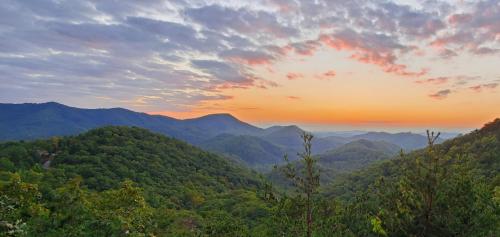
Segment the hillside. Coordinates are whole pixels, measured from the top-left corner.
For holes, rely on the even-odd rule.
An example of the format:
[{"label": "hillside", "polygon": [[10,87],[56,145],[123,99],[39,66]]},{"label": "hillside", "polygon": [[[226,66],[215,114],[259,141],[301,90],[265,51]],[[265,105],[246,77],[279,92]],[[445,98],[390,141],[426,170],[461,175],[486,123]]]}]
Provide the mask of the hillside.
[{"label": "hillside", "polygon": [[[465,135],[459,136],[453,139],[447,140],[442,143],[435,146],[439,153],[443,157],[448,157],[455,162],[460,159],[465,159],[479,174],[487,179],[493,187],[500,185],[500,118],[487,124],[482,128]],[[402,166],[418,157],[423,155],[426,149],[421,149],[406,154],[404,158],[398,157],[396,159],[380,163],[338,178],[330,187],[326,188],[329,195],[338,195],[349,196],[353,193],[364,190],[374,183],[378,177],[399,177],[403,171],[401,169]]]},{"label": "hillside", "polygon": [[226,156],[231,157],[253,167],[264,166],[269,166],[280,163],[282,162],[283,156],[286,152],[283,148],[258,137],[245,135],[240,135],[222,134],[200,144],[200,147],[207,150],[223,154]]},{"label": "hillside", "polygon": [[[337,177],[369,166],[377,162],[392,158],[402,149],[399,146],[382,141],[371,141],[362,139],[347,143],[338,147],[321,154],[315,156],[317,168],[320,170],[321,174],[320,180],[322,184],[328,184],[333,181]],[[287,182],[279,170],[272,170],[268,175],[269,179],[274,183],[280,186],[287,186]],[[302,163],[298,161],[294,161],[293,164],[298,167],[303,167]]]},{"label": "hillside", "polygon": [[0,144],[0,155],[4,162],[13,162],[15,169],[25,169],[36,166],[40,166],[50,160],[50,165],[47,171],[48,175],[57,175],[61,178],[71,178],[80,175],[83,179],[83,184],[91,189],[102,190],[113,188],[125,179],[129,179],[137,183],[148,191],[167,196],[180,194],[179,187],[186,186],[188,181],[192,189],[207,194],[218,189],[227,189],[258,184],[251,174],[244,169],[231,164],[221,157],[201,150],[186,143],[138,128],[116,127],[105,127],[92,130],[81,135],[52,140],[42,140],[26,143],[11,142]]},{"label": "hillside", "polygon": [[[104,127],[76,136],[28,142],[7,142],[0,145],[0,233],[21,233],[14,235],[43,236],[146,236],[277,236],[284,233],[290,237],[304,232],[303,218],[305,200],[299,190],[287,193],[277,193],[275,189],[260,182],[255,173],[230,162],[219,156],[203,151],[184,142],[139,128],[117,127]],[[440,173],[445,182],[432,186],[433,178],[418,172],[419,163],[413,159],[426,151],[420,150],[390,161],[379,161],[398,151],[398,146],[379,141],[358,140],[344,145],[318,157],[320,166],[342,167],[342,172],[375,162],[374,166],[334,179],[334,185],[323,184],[314,196],[314,229],[318,236],[378,236],[382,230],[389,236],[404,236],[407,232],[417,236],[424,231],[432,236],[452,236],[456,233],[464,233],[456,236],[492,236],[497,231],[500,209],[498,202],[500,138],[500,119],[482,129],[436,146],[440,157],[448,157],[444,166],[450,166],[450,173]],[[428,192],[429,184],[439,195],[433,210],[431,230],[422,227],[425,223],[425,204],[421,194]],[[255,137],[239,136],[245,142]],[[466,220],[471,224],[461,224]],[[464,158],[470,162],[461,162]],[[339,226],[332,230],[331,226]]]},{"label": "hillside", "polygon": [[[152,218],[148,213],[158,216],[153,220],[161,222],[146,222],[142,224],[150,226],[149,233],[156,232],[161,236],[168,235],[176,236],[184,231],[202,231],[205,225],[214,225],[223,218],[228,218],[235,222],[239,221],[246,224],[238,227],[238,231],[253,225],[262,216],[266,215],[266,208],[264,202],[258,198],[255,191],[260,184],[254,173],[229,162],[222,157],[203,151],[184,142],[139,128],[117,127],[104,127],[76,136],[29,142],[9,142],[0,144],[0,193],[9,193],[9,186],[19,181],[9,184],[9,179],[19,179],[33,184],[42,199],[32,199],[36,203],[40,202],[53,216],[39,216],[31,212],[23,217],[30,216],[30,221],[40,222],[47,219],[48,223],[41,225],[28,222],[30,226],[42,226],[47,229],[29,230],[35,231],[41,236],[52,236],[56,230],[57,235],[74,235],[79,228],[95,235],[116,235],[111,233],[136,226],[136,231],[144,231],[141,222],[132,221],[129,227],[116,225],[120,219],[114,218],[137,218],[133,216],[121,215],[119,210],[112,211],[112,217],[105,213],[118,208],[111,203],[134,209],[135,202],[141,202],[137,208],[141,214],[137,213],[137,217]],[[79,213],[65,213],[65,209],[60,209],[61,205],[67,205],[58,199],[61,191],[66,195],[80,194],[67,211],[80,207]],[[95,220],[111,221],[109,226],[96,226]],[[65,216],[76,218],[65,224],[58,221]],[[67,194],[65,188],[78,189]],[[113,197],[124,193],[128,193],[122,197]],[[121,199],[129,204],[119,204]],[[0,208],[4,210],[3,201]],[[77,218],[71,215],[82,215]],[[18,194],[12,194],[13,199]]]},{"label": "hillside", "polygon": [[342,173],[346,173],[366,167],[378,161],[384,160],[392,158],[401,151],[400,147],[396,145],[382,141],[373,141],[361,139],[351,142],[322,154],[318,155],[318,165],[323,171],[322,173],[324,182],[329,182]]}]

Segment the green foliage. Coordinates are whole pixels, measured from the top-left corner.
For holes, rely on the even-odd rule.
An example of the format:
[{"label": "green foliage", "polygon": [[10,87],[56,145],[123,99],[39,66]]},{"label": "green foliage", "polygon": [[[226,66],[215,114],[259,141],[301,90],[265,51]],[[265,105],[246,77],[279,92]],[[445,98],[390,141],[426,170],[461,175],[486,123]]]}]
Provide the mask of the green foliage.
[{"label": "green foliage", "polygon": [[500,120],[472,133],[435,146],[432,135],[428,149],[416,151],[353,173],[343,178],[338,178],[323,190],[319,189],[319,173],[315,166],[316,159],[311,155],[312,137],[303,135],[305,152],[301,154],[301,166],[288,165],[282,168],[298,189],[294,193],[280,194],[269,184],[265,185],[251,172],[211,153],[205,152],[185,143],[137,128],[109,127],[94,130],[78,136],[28,142],[11,142],[0,144],[0,236],[308,236],[496,236],[500,231],[500,178],[499,174],[500,140]]},{"label": "green foliage", "polygon": [[[295,166],[288,162],[286,154],[285,156],[285,160],[288,164],[280,169],[284,174],[293,184],[297,189],[298,197],[290,199],[292,205],[301,206],[302,202],[305,204],[305,208],[301,209],[305,216],[306,236],[311,237],[313,234],[314,225],[313,220],[314,197],[320,184],[319,181],[319,172],[315,166],[316,161],[312,155],[312,143],[313,135],[305,132],[301,135],[303,142],[304,151],[299,154],[302,165],[300,175],[297,171]],[[284,200],[286,205],[287,198],[285,198]]]},{"label": "green foliage", "polygon": [[[198,149],[183,142],[137,128],[115,127],[107,127],[90,131],[79,136],[22,143],[9,142],[0,145],[0,155],[2,164],[9,164],[0,167],[2,218],[2,231],[12,233],[19,230],[30,235],[35,232],[40,236],[89,236],[120,236],[124,235],[145,236],[152,234],[175,236],[194,236],[237,227],[234,233],[249,233],[259,219],[268,216],[268,207],[256,193],[260,182],[253,173],[218,156]],[[212,222],[212,210],[218,210],[218,221]]]}]

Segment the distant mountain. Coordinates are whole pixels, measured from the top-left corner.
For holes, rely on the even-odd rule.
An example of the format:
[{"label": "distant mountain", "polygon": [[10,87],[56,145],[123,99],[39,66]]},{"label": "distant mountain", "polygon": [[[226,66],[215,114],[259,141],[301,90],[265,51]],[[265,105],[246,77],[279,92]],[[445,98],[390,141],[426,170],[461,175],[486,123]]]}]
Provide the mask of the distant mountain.
[{"label": "distant mountain", "polygon": [[[266,129],[261,133],[261,137],[266,140],[270,142],[281,146],[285,148],[286,150],[293,151],[290,155],[294,156],[297,152],[302,150],[303,141],[300,136],[304,131],[300,127],[293,125],[288,126],[274,126]],[[312,149],[314,154],[318,154],[337,147],[346,143],[349,141],[341,137],[334,137],[332,136],[323,138],[319,137],[314,137]]]},{"label": "distant mountain", "polygon": [[367,133],[367,131],[355,130],[351,130],[353,131],[334,131],[318,132],[314,132],[314,135],[318,137],[330,137],[328,136],[342,137],[346,138]]},{"label": "distant mountain", "polygon": [[230,114],[211,114],[197,118],[182,120],[182,124],[187,127],[191,127],[196,128],[205,132],[209,134],[209,136],[215,136],[219,134],[247,135],[254,135],[259,133],[264,130],[239,120]]},{"label": "distant mountain", "polygon": [[[462,135],[461,133],[455,132],[440,132],[440,136],[439,137],[446,140],[450,139],[455,138]],[[420,133],[420,135],[426,136],[426,133]]]},{"label": "distant mountain", "polygon": [[329,182],[340,173],[346,173],[366,167],[378,161],[393,158],[402,150],[400,146],[383,141],[373,141],[361,139],[346,144],[318,156],[318,163],[323,172],[323,182]]},{"label": "distant mountain", "polygon": [[283,155],[288,152],[282,147],[258,137],[246,135],[221,134],[200,144],[200,147],[206,150],[219,153],[245,163],[253,167],[268,166],[281,163],[283,160]]},{"label": "distant mountain", "polygon": [[[300,136],[304,131],[296,125],[284,126],[275,126],[265,129],[259,128],[239,120],[230,114],[212,114],[197,118],[182,120],[160,115],[151,115],[120,108],[102,109],[84,109],[71,107],[53,102],[38,104],[0,104],[0,141],[13,140],[31,140],[58,136],[75,135],[95,128],[112,125],[121,126],[135,126],[185,141],[189,143],[215,152],[242,162],[253,167],[268,166],[282,162],[282,157],[286,152],[291,160],[297,159],[297,152],[302,151],[302,140]],[[395,144],[406,150],[411,150],[426,146],[426,139],[423,135],[408,133],[400,133],[396,134],[371,132],[348,137],[347,134],[358,134],[359,130],[347,133],[339,133],[335,136],[316,136],[313,140],[313,145],[312,149],[314,154],[321,154],[350,142],[362,139],[373,141],[384,141]]]},{"label": "distant mountain", "polygon": [[[336,148],[328,151],[315,157],[317,160],[317,166],[321,171],[321,183],[329,183],[337,176],[367,167],[379,161],[389,159],[394,157],[401,151],[401,147],[384,141],[373,141],[362,139],[347,143]],[[286,185],[287,182],[281,173],[275,170],[273,170],[269,175],[270,179],[277,184]],[[303,165],[298,161],[294,162],[300,167]]]},{"label": "distant mountain", "polygon": [[302,141],[300,135],[305,131],[298,127],[294,125],[288,126],[275,126],[264,130],[261,136],[264,139],[271,142],[285,147],[289,147],[300,148],[302,145]]},{"label": "distant mountain", "polygon": [[104,109],[83,109],[71,107],[52,102],[39,104],[0,104],[0,140],[29,140],[56,136],[73,135],[81,133],[94,128],[111,125],[128,126],[135,126],[144,128],[186,141],[192,144],[197,144],[209,138],[223,133],[246,134],[251,134],[263,130],[243,122],[228,114],[215,114],[193,119],[181,120],[169,117],[136,112],[120,108]]},{"label": "distant mountain", "polygon": [[[136,112],[120,108],[102,109],[83,109],[71,107],[53,102],[39,104],[0,104],[0,141],[13,140],[30,140],[58,136],[75,135],[91,129],[110,125],[123,126],[134,126],[144,128],[185,141],[194,145],[200,146],[224,155],[234,158],[252,166],[269,165],[281,162],[284,153],[288,153],[293,160],[302,143],[299,135],[304,131],[296,126],[278,126],[265,129],[259,128],[241,121],[229,114],[214,114],[196,118],[182,120],[164,116]],[[319,140],[313,150],[318,153],[339,146],[339,141]]]},{"label": "distant mountain", "polygon": [[[425,147],[427,144],[427,137],[423,135],[408,132],[404,133],[397,133],[393,134],[384,132],[369,132],[367,133],[350,137],[349,139],[354,140],[364,139],[374,141],[384,141],[390,143],[395,144],[407,151],[409,151]],[[439,138],[438,143],[440,143],[444,140]]]}]

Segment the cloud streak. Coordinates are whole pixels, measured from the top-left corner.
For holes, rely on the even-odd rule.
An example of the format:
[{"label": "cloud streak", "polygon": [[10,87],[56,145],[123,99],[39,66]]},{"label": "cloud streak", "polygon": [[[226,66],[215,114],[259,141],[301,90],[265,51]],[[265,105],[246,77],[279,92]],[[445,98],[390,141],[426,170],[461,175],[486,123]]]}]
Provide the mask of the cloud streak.
[{"label": "cloud streak", "polygon": [[444,89],[446,90],[441,90],[429,95],[429,97],[434,99],[441,100],[447,98],[450,93],[451,95],[452,91],[449,89]]}]

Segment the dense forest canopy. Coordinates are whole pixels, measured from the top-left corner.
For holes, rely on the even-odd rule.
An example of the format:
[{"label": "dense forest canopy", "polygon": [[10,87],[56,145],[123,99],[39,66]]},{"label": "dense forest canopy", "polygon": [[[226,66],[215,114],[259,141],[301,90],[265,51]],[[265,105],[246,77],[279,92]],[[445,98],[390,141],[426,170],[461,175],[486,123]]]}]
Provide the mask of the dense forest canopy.
[{"label": "dense forest canopy", "polygon": [[[359,157],[351,157],[351,147],[360,147],[393,153],[398,148],[383,142],[362,141],[325,153],[331,156],[314,157],[307,148],[298,161],[289,164],[286,176],[300,182],[291,182],[297,189],[284,192],[249,169],[234,161],[199,149],[184,142],[139,128],[121,127],[107,127],[95,129],[80,135],[32,141],[8,142],[0,144],[0,234],[7,236],[280,236],[495,236],[500,232],[500,120],[496,120],[478,131],[436,145],[436,134],[429,137],[429,146],[424,149],[400,155],[394,159],[378,162],[368,168],[335,177],[332,182],[322,183],[314,181],[322,176],[321,166]],[[361,163],[369,158],[361,154]]]}]

